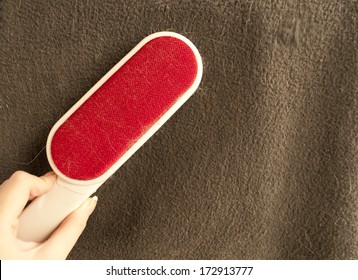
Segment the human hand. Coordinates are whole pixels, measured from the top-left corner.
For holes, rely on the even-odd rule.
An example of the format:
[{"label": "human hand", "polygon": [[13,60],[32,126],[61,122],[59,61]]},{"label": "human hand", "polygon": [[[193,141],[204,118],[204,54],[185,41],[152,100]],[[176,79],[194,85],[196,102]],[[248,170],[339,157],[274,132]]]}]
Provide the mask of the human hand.
[{"label": "human hand", "polygon": [[0,259],[65,259],[77,241],[84,229],[87,221],[89,217],[96,207],[97,197],[89,198],[76,210],[69,214],[61,224],[49,238],[49,239],[42,243],[24,241],[17,238],[18,219],[25,206],[28,201],[48,192],[54,184],[57,177],[54,172],[50,172],[40,177],[38,177],[22,171],[17,171],[7,180],[0,185]]}]

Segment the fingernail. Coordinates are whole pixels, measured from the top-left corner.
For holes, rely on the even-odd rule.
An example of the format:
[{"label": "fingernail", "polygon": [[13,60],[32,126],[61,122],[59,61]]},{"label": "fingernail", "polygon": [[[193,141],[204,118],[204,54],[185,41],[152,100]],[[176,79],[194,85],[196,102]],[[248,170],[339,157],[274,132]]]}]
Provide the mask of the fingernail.
[{"label": "fingernail", "polygon": [[94,210],[97,204],[98,198],[97,196],[93,196],[91,199],[90,206],[90,212],[92,213]]},{"label": "fingernail", "polygon": [[89,209],[93,208],[96,204],[98,200],[98,198],[99,197],[96,196],[92,197],[86,200],[84,204],[83,205],[84,208]]}]

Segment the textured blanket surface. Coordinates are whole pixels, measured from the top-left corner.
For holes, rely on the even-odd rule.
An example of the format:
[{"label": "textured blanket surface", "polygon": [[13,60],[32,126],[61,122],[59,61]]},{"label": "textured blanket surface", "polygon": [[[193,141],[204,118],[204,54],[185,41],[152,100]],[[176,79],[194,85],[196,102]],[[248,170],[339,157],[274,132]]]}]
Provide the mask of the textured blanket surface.
[{"label": "textured blanket surface", "polygon": [[167,30],[181,33],[193,41],[201,53],[204,61],[204,76],[199,90],[125,165],[100,188],[98,206],[88,223],[87,228],[70,254],[69,259],[358,259],[358,253],[358,24],[358,3],[354,1],[178,1],[161,0],[147,1],[47,1],[1,0],[0,6],[0,181],[4,180],[18,168],[40,176],[50,169],[44,149],[49,129],[83,94],[144,37],[154,32]]}]

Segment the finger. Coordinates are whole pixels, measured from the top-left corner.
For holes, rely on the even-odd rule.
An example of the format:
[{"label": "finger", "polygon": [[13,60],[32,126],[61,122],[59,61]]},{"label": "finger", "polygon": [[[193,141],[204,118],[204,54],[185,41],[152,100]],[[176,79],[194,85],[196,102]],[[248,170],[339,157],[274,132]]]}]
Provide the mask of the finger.
[{"label": "finger", "polygon": [[[44,175],[38,178],[43,179],[41,180],[45,181],[46,187],[47,189],[32,190],[31,194],[30,192],[29,200],[32,200],[39,196],[40,196],[46,193],[50,190],[51,190],[54,185],[57,178],[57,176],[52,170]],[[40,192],[35,192],[38,191]]]},{"label": "finger", "polygon": [[91,214],[94,210],[96,206],[98,199],[96,195],[95,197],[87,199],[79,208],[71,213],[67,217],[58,228],[51,236],[43,245],[41,250],[41,254],[48,258],[61,259],[65,259],[75,244],[85,228],[88,219]]},{"label": "finger", "polygon": [[54,184],[57,177],[54,172],[49,172],[43,176],[39,177],[32,175],[23,171],[17,171],[6,181],[2,184],[2,188],[0,190],[0,213],[2,219],[12,219],[16,218],[20,215],[22,211],[29,199],[39,196],[47,192],[51,189]]}]

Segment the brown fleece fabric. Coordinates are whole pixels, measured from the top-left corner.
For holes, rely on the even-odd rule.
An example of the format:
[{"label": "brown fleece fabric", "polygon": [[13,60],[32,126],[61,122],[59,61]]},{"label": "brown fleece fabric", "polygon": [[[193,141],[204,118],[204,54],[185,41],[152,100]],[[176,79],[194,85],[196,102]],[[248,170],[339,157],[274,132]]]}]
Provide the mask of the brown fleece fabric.
[{"label": "brown fleece fabric", "polygon": [[358,259],[358,70],[358,1],[190,1],[140,1],[48,1],[2,0],[0,4],[0,129],[1,133],[0,158],[0,180],[5,180],[18,168],[40,176],[50,169],[43,149],[50,128],[83,94],[144,37],[154,32],[168,30],[183,34],[195,43],[202,55],[204,63],[204,76],[199,90],[123,167],[100,188],[98,207],[90,219],[86,229],[70,255],[69,259]]}]

